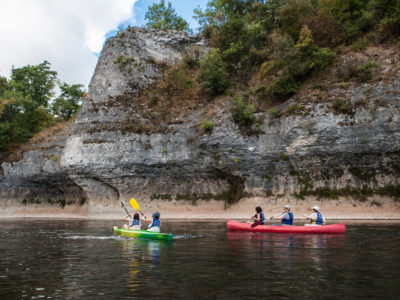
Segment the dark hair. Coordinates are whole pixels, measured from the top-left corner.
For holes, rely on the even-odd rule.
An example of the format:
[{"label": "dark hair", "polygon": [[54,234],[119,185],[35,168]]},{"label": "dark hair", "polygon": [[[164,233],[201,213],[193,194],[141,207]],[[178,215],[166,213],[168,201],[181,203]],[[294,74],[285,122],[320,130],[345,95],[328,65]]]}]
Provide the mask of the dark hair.
[{"label": "dark hair", "polygon": [[259,206],[258,205],[255,209],[257,213],[261,213],[262,212],[262,208]]},{"label": "dark hair", "polygon": [[139,220],[139,214],[137,213],[134,214],[134,219]]}]

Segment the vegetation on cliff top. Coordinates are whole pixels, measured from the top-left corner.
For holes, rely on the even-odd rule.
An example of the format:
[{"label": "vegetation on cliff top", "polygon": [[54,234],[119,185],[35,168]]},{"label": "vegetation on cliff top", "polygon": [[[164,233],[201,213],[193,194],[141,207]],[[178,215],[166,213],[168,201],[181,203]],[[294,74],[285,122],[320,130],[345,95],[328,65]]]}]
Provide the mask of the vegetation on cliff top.
[{"label": "vegetation on cliff top", "polygon": [[[195,110],[199,105],[190,100],[203,98],[207,95],[211,98],[222,96],[234,103],[233,99],[238,96],[246,98],[248,103],[252,102],[257,111],[268,111],[274,106],[299,93],[302,85],[310,78],[322,78],[333,63],[338,62],[337,53],[343,54],[350,51],[363,51],[368,46],[397,41],[400,33],[400,7],[397,0],[374,0],[370,1],[348,0],[274,0],[270,1],[248,0],[210,0],[205,10],[198,8],[193,11],[200,25],[199,34],[209,39],[211,51],[200,60],[189,57],[185,58],[184,66],[173,66],[173,71],[164,69],[164,76],[160,85],[165,88],[149,96],[159,99],[168,98],[168,107],[185,105]],[[346,81],[367,82],[373,80],[380,67],[376,61],[362,59],[349,62],[337,72],[337,78],[331,78],[328,85],[336,83],[345,85]],[[167,6],[162,1],[150,7],[147,16],[153,22],[146,25],[153,28],[166,29],[176,28],[175,24],[180,20],[169,2]],[[319,86],[316,97],[322,99],[323,89],[328,87],[316,82],[314,86]],[[234,112],[233,119],[242,123]],[[164,98],[162,94],[164,90],[167,94]],[[253,122],[247,122],[251,127]],[[180,28],[187,31],[187,27]]]},{"label": "vegetation on cliff top", "polygon": [[[57,72],[51,70],[49,62],[45,61],[37,65],[29,65],[19,68],[12,68],[10,81],[4,77],[0,77],[0,154],[6,151],[10,146],[27,141],[35,133],[46,127],[53,125],[60,120],[68,120],[74,115],[81,105],[84,98],[85,92],[82,85],[78,84],[68,85],[70,84],[60,82],[57,78]],[[56,98],[54,91],[57,84],[60,90],[60,94]]]},{"label": "vegetation on cliff top", "polygon": [[[374,0],[370,1],[348,0],[278,0],[261,1],[255,0],[211,0],[205,10],[198,9],[194,10],[197,19],[201,26],[200,33],[210,39],[211,46],[219,50],[210,53],[210,57],[218,51],[225,66],[225,70],[230,74],[230,86],[248,83],[254,73],[258,73],[263,80],[265,96],[282,101],[296,93],[301,83],[314,72],[327,68],[333,61],[335,57],[334,49],[339,46],[354,44],[354,49],[364,49],[368,44],[383,42],[399,36],[400,32],[400,7],[397,0]],[[208,86],[211,82],[219,82],[216,78],[200,78],[202,85]],[[226,90],[226,85],[222,71],[220,77],[222,83],[219,89],[212,90]]]}]

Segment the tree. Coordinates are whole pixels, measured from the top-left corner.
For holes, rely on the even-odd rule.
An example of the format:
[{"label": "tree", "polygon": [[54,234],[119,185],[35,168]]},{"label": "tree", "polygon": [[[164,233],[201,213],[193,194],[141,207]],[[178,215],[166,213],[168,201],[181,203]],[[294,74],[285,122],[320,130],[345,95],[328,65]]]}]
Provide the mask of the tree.
[{"label": "tree", "polygon": [[145,20],[148,20],[145,27],[161,30],[176,30],[190,32],[189,25],[184,19],[176,14],[175,10],[169,1],[166,7],[165,5],[165,1],[161,0],[159,4],[155,3],[149,7],[145,15]]},{"label": "tree", "polygon": [[20,92],[26,97],[28,97],[39,106],[47,107],[48,103],[52,96],[54,96],[53,89],[54,89],[57,76],[57,71],[50,71],[50,63],[47,61],[45,61],[40,64],[31,66],[32,65],[28,65],[20,68],[16,68],[12,67],[11,74],[11,83],[15,91]]},{"label": "tree", "polygon": [[201,85],[204,90],[213,95],[218,95],[224,93],[228,86],[228,74],[226,70],[226,63],[222,59],[221,55],[218,49],[214,48],[200,61],[200,71],[197,80]]},{"label": "tree", "polygon": [[82,89],[84,85],[79,84],[69,85],[66,83],[60,84],[61,93],[59,97],[55,99],[53,103],[51,108],[53,113],[61,118],[66,121],[70,119],[77,111],[80,107],[84,99],[85,91]]}]

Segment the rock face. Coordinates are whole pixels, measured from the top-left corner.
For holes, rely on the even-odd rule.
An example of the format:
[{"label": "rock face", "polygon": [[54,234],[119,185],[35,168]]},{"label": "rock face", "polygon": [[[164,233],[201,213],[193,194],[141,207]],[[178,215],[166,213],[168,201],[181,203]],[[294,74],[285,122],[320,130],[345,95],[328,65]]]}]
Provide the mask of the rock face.
[{"label": "rock face", "polygon": [[[201,198],[221,197],[232,201],[245,193],[255,195],[299,193],[320,187],[335,188],[366,186],[372,188],[399,184],[400,161],[399,72],[390,83],[379,82],[358,86],[345,91],[348,99],[355,105],[352,114],[335,113],[330,103],[309,104],[304,107],[302,114],[288,114],[276,119],[265,113],[258,113],[264,120],[258,135],[245,135],[232,120],[229,105],[222,105],[213,116],[214,128],[210,134],[203,134],[194,139],[202,113],[197,111],[178,124],[170,124],[166,132],[149,134],[126,132],[123,127],[132,120],[147,121],[138,107],[127,104],[162,75],[162,66],[177,63],[185,56],[199,56],[208,50],[204,41],[180,32],[159,32],[147,29],[131,28],[108,40],[103,50],[89,87],[88,98],[77,117],[73,131],[52,155],[59,155],[59,161],[55,162],[36,152],[28,152],[19,163],[1,165],[5,173],[0,177],[1,199],[16,198],[20,189],[34,193],[36,198],[65,199],[73,198],[75,202],[88,202],[90,212],[102,211],[132,197],[169,199],[175,197],[183,198],[195,194]],[[332,95],[344,93],[344,89],[339,87],[337,91],[329,91]],[[363,108],[356,106],[362,100]]]}]

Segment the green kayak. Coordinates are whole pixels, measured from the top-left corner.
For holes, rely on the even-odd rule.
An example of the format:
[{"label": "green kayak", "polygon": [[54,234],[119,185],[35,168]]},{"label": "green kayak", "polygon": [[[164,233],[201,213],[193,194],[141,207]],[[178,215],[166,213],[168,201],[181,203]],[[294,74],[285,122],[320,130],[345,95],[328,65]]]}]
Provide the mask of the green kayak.
[{"label": "green kayak", "polygon": [[134,238],[153,239],[158,240],[164,240],[171,241],[173,238],[173,234],[169,233],[151,232],[152,231],[140,230],[133,230],[129,229],[119,228],[116,226],[114,226],[114,234],[132,238]]}]

